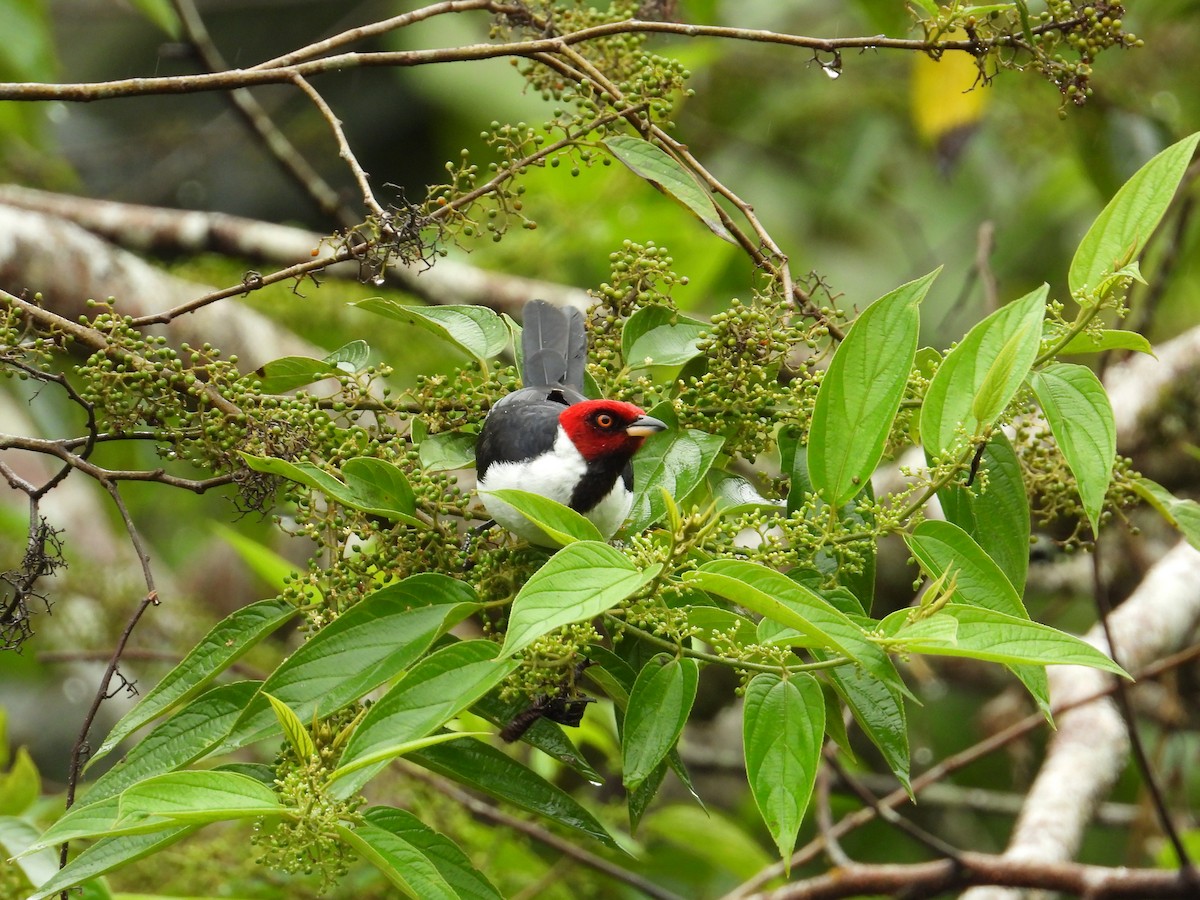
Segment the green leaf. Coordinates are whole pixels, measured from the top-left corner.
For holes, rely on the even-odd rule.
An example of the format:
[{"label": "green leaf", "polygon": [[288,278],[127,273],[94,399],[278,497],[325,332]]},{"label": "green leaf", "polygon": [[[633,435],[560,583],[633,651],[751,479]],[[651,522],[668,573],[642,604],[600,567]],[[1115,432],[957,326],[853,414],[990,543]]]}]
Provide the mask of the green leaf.
[{"label": "green leaf", "polygon": [[540,637],[565,625],[590,619],[610,609],[633,594],[655,577],[661,568],[658,564],[641,571],[619,551],[607,544],[591,541],[579,541],[560,550],[526,582],[511,605],[502,656],[514,655]]},{"label": "green leaf", "polygon": [[678,162],[657,146],[640,138],[626,135],[616,135],[602,141],[615,158],[637,175],[680,203],[695,215],[717,236],[731,243],[736,241],[721,221],[717,207],[710,193],[698,183],[694,176]]},{"label": "green leaf", "polygon": [[618,845],[595,817],[568,794],[500,750],[480,741],[463,740],[429,747],[408,755],[410,761],[494,798],[551,820],[590,837],[613,849],[618,849]]},{"label": "green leaf", "polygon": [[668,768],[668,764],[664,761],[654,768],[648,777],[641,782],[636,789],[628,792],[626,798],[629,822],[629,830],[631,835],[636,834],[640,824],[665,779]]},{"label": "green leaf", "polygon": [[560,546],[565,546],[577,541],[603,542],[603,538],[595,524],[578,512],[552,499],[526,491],[513,489],[502,489],[483,493],[497,498],[512,507],[532,524],[538,527],[551,542]]},{"label": "green leaf", "polygon": [[939,457],[952,447],[960,433],[972,440],[987,430],[1016,394],[1038,353],[1048,286],[1044,286],[993,313],[973,327],[958,346],[948,354],[932,380],[925,396],[920,419],[920,435],[928,454]]},{"label": "green leaf", "polygon": [[426,855],[401,836],[367,821],[348,826],[340,823],[337,827],[338,835],[344,843],[373,865],[398,889],[415,900],[458,900],[459,896]]},{"label": "green leaf", "polygon": [[326,716],[372,690],[414,664],[443,633],[479,607],[475,593],[468,585],[438,573],[422,573],[385,587],[365,597],[298,648],[264,683],[262,688],[292,708],[301,719]]},{"label": "green leaf", "polygon": [[633,686],[624,719],[622,746],[624,784],[629,791],[635,791],[665,758],[678,739],[686,723],[696,696],[698,681],[698,667],[694,659],[672,658],[663,654],[642,668]]},{"label": "green leaf", "polygon": [[[587,655],[596,664],[586,670],[589,678],[603,689],[620,712],[617,718],[617,730],[619,739],[625,732],[625,713],[629,706],[631,693],[638,676],[633,666],[616,653],[598,644],[590,644]],[[677,749],[671,749],[664,760],[635,788],[627,792],[627,802],[631,831],[635,831],[644,813],[656,795],[669,767],[674,770],[685,788],[700,802],[689,775],[680,758]],[[651,664],[653,658],[644,658],[644,648],[650,653],[649,645],[639,641],[625,641],[618,646],[641,668]]]},{"label": "green leaf", "polygon": [[479,435],[466,432],[450,431],[426,436],[419,444],[419,458],[422,468],[436,472],[467,468],[475,464],[475,445]]},{"label": "green leaf", "polygon": [[118,818],[119,798],[114,796],[93,803],[89,802],[69,809],[46,829],[37,839],[29,843],[23,852],[29,853],[52,847],[67,841],[123,833],[146,833],[160,829],[163,824],[156,822],[114,829]]},{"label": "green leaf", "polygon": [[492,310],[478,306],[439,306],[423,307],[402,305],[392,300],[377,297],[359,301],[353,305],[367,311],[422,328],[451,343],[482,362],[497,356],[508,347],[510,331],[503,320]]},{"label": "green leaf", "polygon": [[[905,790],[911,792],[910,771],[910,753],[905,710],[901,694],[886,683],[874,677],[858,666],[839,666],[826,672],[834,690],[847,706],[863,732],[877,748]],[[814,650],[814,658],[821,660],[827,658],[827,651]],[[830,721],[838,717],[830,716]]]},{"label": "green leaf", "polygon": [[895,289],[870,305],[857,319],[837,349],[817,393],[807,445],[807,462],[810,481],[832,507],[840,507],[858,493],[879,463],[900,404],[916,352],[919,329],[919,306],[939,270]]},{"label": "green leaf", "polygon": [[123,820],[156,817],[199,823],[281,814],[284,809],[273,789],[253,778],[235,772],[207,770],[167,773],[138,783],[125,790],[119,797],[118,824]]},{"label": "green leaf", "polygon": [[341,473],[351,494],[359,503],[359,508],[374,512],[379,511],[385,516],[411,522],[410,518],[415,511],[415,495],[402,470],[394,464],[385,460],[368,457],[359,457],[346,460],[341,467]]},{"label": "green leaf", "polygon": [[1147,478],[1139,478],[1133,482],[1133,489],[1164,517],[1170,525],[1180,531],[1186,541],[1194,548],[1200,549],[1200,504],[1193,500],[1177,498],[1159,484]]},{"label": "green leaf", "polygon": [[916,527],[913,533],[905,536],[909,549],[924,571],[935,580],[952,571],[956,578],[953,600],[987,608],[1018,618],[1029,618],[1020,596],[999,567],[973,539],[968,533],[956,525],[946,521],[927,520]]},{"label": "green leaf", "polygon": [[295,753],[300,760],[312,760],[316,754],[316,747],[304,724],[288,706],[288,705],[265,691],[262,692],[268,701],[279,722],[285,737]]},{"label": "green leaf", "polygon": [[91,758],[89,765],[108,753],[127,736],[162,714],[194,697],[213,679],[265,637],[296,615],[296,608],[285,600],[271,599],[255,603],[233,613],[219,623],[131,710],[119,720],[101,746]]},{"label": "green leaf", "polygon": [[391,462],[370,458],[357,458],[348,460],[343,464],[342,471],[345,483],[311,463],[303,462],[292,462],[270,457],[261,457],[239,451],[242,458],[251,469],[285,478],[319,491],[341,504],[361,511],[418,526],[426,527],[412,515],[415,511],[414,495],[402,471]]},{"label": "green leaf", "polygon": [[1121,330],[1110,330],[1106,329],[1096,334],[1085,332],[1076,335],[1057,351],[1058,356],[1094,353],[1112,350],[1130,350],[1154,356],[1152,344],[1142,335],[1136,332]]},{"label": "green leaf", "polygon": [[340,826],[339,831],[344,841],[377,867],[396,886],[418,900],[441,897],[468,900],[499,899],[501,895],[482,873],[475,869],[466,855],[449,839],[431,829],[407,811],[380,806],[367,809],[362,816],[363,822],[350,826]]},{"label": "green leaf", "polygon": [[260,687],[258,682],[243,681],[214,687],[192,700],[156,727],[132,747],[123,759],[97,779],[89,788],[85,798],[89,804],[117,795],[131,785],[150,777],[171,771],[199,759],[223,739]]},{"label": "green leaf", "polygon": [[622,356],[630,368],[669,367],[676,370],[700,354],[697,344],[701,335],[712,326],[705,323],[682,315],[664,306],[650,305],[637,310],[626,321],[622,330]]},{"label": "green leaf", "polygon": [[[1089,666],[1128,678],[1128,674],[1107,656],[1083,640],[1040,623],[1003,614],[994,610],[961,604],[950,604],[930,617],[903,624],[893,635],[894,642],[916,653],[971,658],[1013,665],[1026,664],[1040,665],[1065,664]],[[887,617],[881,625],[888,632],[898,623],[903,623],[909,611],[901,610]]]},{"label": "green leaf", "polygon": [[456,896],[470,900],[500,899],[501,895],[481,871],[475,868],[468,857],[452,840],[429,827],[408,811],[379,806],[367,809],[362,815],[366,822],[404,840],[431,861],[448,884],[455,890]]},{"label": "green leaf", "polygon": [[1020,462],[1011,443],[1002,431],[995,431],[989,440],[980,462],[976,488],[969,488],[958,483],[939,490],[938,497],[947,520],[965,530],[1003,572],[1019,596],[1023,595],[1029,563],[1029,542],[1031,529],[1029,504]]},{"label": "green leaf", "polygon": [[1073,364],[1062,363],[1050,366],[1034,374],[1032,386],[1056,441],[1076,480],[1079,493],[1094,534],[1098,534],[1100,516],[1111,479],[1116,450],[1116,430],[1111,404],[1101,382],[1089,368]]},{"label": "green leaf", "polygon": [[85,850],[25,900],[43,900],[94,877],[105,874],[160,851],[184,838],[197,830],[199,825],[187,824],[174,826],[167,830],[141,834],[128,834],[105,838]]},{"label": "green leaf", "polygon": [[172,39],[178,40],[182,32],[182,27],[174,8],[169,0],[131,0],[132,5],[146,18]]},{"label": "green leaf", "polygon": [[785,862],[790,859],[798,831],[809,802],[820,759],[825,717],[824,700],[819,684],[811,676],[800,674],[785,681],[774,675],[764,673],[755,676],[746,689],[743,716],[744,751],[748,782],[761,815]]},{"label": "green leaf", "polygon": [[288,356],[268,362],[254,371],[262,392],[272,394],[282,394],[321,380],[340,376],[344,373],[337,366],[326,361],[297,356]]},{"label": "green leaf", "polygon": [[649,436],[633,461],[635,493],[627,528],[630,533],[636,533],[661,519],[666,512],[666,502],[662,495],[664,489],[674,500],[681,500],[702,483],[724,442],[722,437],[691,429],[681,429],[670,403],[666,402],[649,412],[669,426],[668,430]]},{"label": "green leaf", "polygon": [[1169,206],[1191,160],[1200,137],[1198,132],[1165,149],[1150,160],[1124,184],[1096,219],[1082,240],[1070,265],[1068,280],[1071,293],[1096,292],[1105,278],[1135,260],[1140,254]]},{"label": "green leaf", "polygon": [[452,644],[437,651],[419,662],[392,688],[372,705],[348,741],[331,781],[378,761],[390,758],[401,745],[426,737],[476,701],[517,668],[517,661],[497,659],[497,645],[490,641],[476,640]]}]

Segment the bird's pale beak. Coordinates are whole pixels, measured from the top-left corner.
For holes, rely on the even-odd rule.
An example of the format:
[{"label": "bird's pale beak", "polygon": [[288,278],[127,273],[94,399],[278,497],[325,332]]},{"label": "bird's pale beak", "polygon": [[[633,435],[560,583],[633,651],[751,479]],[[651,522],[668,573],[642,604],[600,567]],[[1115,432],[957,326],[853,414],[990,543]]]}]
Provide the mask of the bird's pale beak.
[{"label": "bird's pale beak", "polygon": [[637,437],[645,437],[661,431],[667,430],[668,426],[663,422],[655,418],[643,414],[633,421],[625,430],[627,435]]}]

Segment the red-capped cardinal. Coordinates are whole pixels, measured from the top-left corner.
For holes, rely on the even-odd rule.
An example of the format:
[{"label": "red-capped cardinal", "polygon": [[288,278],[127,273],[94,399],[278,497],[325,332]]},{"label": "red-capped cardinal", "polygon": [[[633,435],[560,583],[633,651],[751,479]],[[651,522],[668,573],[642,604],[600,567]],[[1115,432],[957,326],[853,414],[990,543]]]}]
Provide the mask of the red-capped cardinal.
[{"label": "red-capped cardinal", "polygon": [[476,449],[478,485],[485,508],[499,525],[535,543],[545,543],[546,537],[508,504],[486,493],[493,490],[515,488],[551,498],[585,515],[607,541],[627,518],[632,504],[633,475],[631,460],[647,436],[668,427],[633,404],[610,400],[588,400],[582,393],[587,343],[581,312],[535,300],[525,304],[522,342],[524,387],[500,399],[488,413]]}]

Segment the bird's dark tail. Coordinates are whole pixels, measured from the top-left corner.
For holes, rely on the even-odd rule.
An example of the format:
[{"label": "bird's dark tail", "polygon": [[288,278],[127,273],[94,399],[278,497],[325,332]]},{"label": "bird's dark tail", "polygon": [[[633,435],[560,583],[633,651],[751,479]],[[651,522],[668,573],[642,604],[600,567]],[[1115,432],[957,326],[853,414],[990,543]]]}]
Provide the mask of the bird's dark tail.
[{"label": "bird's dark tail", "polygon": [[587,342],[582,313],[572,307],[559,307],[542,300],[532,300],[525,305],[522,340],[523,364],[523,382],[526,387],[540,387],[562,385],[582,392],[587,349]]}]

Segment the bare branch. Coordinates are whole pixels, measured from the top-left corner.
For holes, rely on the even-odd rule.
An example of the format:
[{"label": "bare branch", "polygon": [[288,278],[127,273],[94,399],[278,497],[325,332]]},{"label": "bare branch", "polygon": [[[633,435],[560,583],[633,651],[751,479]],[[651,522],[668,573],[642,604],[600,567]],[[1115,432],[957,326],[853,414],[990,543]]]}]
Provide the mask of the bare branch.
[{"label": "bare branch", "polygon": [[[542,53],[561,54],[574,45],[620,34],[656,33],[692,37],[712,37],[759,43],[779,44],[832,54],[851,49],[888,49],[927,53],[964,52],[976,57],[998,47],[1024,46],[1022,39],[1003,34],[990,41],[897,39],[882,35],[826,39],[763,30],[654,21],[629,20],[606,23],[555,37],[503,43],[473,44],[443,49],[387,52],[346,53],[309,60],[310,48],[303,48],[285,58],[302,57],[302,61],[289,64],[264,63],[257,67],[193,76],[137,77],[106,82],[53,84],[33,82],[0,83],[0,100],[82,102],[154,94],[204,93],[265,84],[286,84],[298,76],[306,78],[362,67],[410,67],[442,63],[510,57],[535,58]],[[1069,28],[1070,21],[1039,26],[1035,31]]]},{"label": "bare branch", "polygon": [[317,108],[321,115],[329,125],[336,139],[339,151],[339,157],[348,165],[359,187],[365,205],[373,214],[381,219],[386,218],[387,214],[375,197],[370,184],[369,175],[362,168],[349,144],[340,121],[324,99],[302,76],[296,75],[292,82],[303,91]]},{"label": "bare branch", "polygon": [[413,24],[439,15],[483,9],[494,12],[506,12],[516,8],[509,4],[498,3],[493,0],[448,0],[448,2],[435,3],[394,17],[344,31],[334,36],[279,57],[259,64],[253,68],[271,68],[292,65],[301,61],[318,57],[347,45],[395,31]]},{"label": "bare branch", "polygon": [[[199,494],[216,487],[232,483],[233,475],[223,475],[201,480],[188,479],[168,474],[162,468],[151,470],[114,470],[106,469],[88,462],[82,455],[74,453],[67,449],[68,440],[52,440],[0,433],[0,450],[10,450],[15,449],[51,455],[65,462],[69,467],[77,469],[101,482],[136,481],[153,482],[188,490]],[[44,493],[44,487],[37,492]]]},{"label": "bare branch", "polygon": [[837,870],[766,893],[751,895],[754,900],[833,900],[866,895],[929,896],[982,884],[994,884],[1020,888],[1037,888],[1068,893],[1098,900],[1102,898],[1194,898],[1196,887],[1176,871],[1157,869],[1113,868],[1072,863],[1053,863],[1010,859],[969,851],[958,858],[906,865],[879,865],[859,864]]}]

